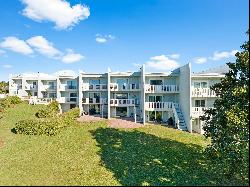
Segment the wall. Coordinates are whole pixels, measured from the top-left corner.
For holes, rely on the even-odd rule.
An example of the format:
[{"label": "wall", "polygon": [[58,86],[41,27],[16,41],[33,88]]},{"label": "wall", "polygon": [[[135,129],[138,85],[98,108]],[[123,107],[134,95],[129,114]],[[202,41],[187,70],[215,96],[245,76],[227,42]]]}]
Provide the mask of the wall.
[{"label": "wall", "polygon": [[179,87],[180,89],[179,102],[182,112],[184,116],[185,122],[187,126],[189,132],[192,132],[191,119],[191,115],[190,111],[191,107],[191,88],[190,90],[191,84],[191,65],[190,63],[180,67],[180,74],[179,79],[180,83]]}]

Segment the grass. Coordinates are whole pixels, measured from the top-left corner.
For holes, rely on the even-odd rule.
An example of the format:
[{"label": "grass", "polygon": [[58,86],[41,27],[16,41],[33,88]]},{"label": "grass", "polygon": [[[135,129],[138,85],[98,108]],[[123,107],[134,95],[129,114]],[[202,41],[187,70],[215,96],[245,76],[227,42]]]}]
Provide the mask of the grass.
[{"label": "grass", "polygon": [[99,122],[88,124],[76,124],[67,128],[57,135],[52,137],[44,136],[31,136],[15,134],[10,131],[18,120],[25,119],[35,118],[35,114],[38,109],[44,106],[32,106],[23,103],[7,110],[0,122],[0,141],[4,145],[0,146],[0,185],[110,185],[221,185],[225,184],[225,180],[209,170],[209,164],[203,156],[202,151],[208,142],[200,135],[183,132],[173,129],[160,126],[149,125],[143,128],[122,130],[120,129],[107,128],[105,122]]}]

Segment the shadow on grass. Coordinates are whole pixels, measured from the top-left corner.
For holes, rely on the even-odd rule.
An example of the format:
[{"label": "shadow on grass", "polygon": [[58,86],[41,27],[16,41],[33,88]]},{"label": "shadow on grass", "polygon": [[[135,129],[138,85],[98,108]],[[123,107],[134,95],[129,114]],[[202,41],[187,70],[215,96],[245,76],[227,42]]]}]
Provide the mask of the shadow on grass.
[{"label": "shadow on grass", "polygon": [[208,167],[203,158],[201,151],[202,148],[193,144],[186,144],[168,139],[160,138],[156,136],[135,130],[133,131],[126,131],[110,128],[99,128],[91,132],[92,136],[97,140],[98,145],[100,148],[99,154],[101,157],[102,165],[114,173],[114,175],[119,182],[123,185],[209,185],[213,185],[217,183],[215,179],[213,179],[213,173],[209,172]]}]

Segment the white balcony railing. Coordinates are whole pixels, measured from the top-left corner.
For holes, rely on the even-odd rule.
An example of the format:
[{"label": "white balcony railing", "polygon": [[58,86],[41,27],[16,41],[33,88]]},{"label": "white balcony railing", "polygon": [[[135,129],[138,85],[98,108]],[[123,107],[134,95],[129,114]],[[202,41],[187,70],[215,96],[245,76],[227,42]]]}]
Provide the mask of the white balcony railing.
[{"label": "white balcony railing", "polygon": [[191,113],[192,115],[192,117],[197,117],[198,118],[200,116],[204,115],[205,111],[209,109],[209,108],[213,108],[211,107],[192,107]]},{"label": "white balcony railing", "polygon": [[107,99],[105,98],[83,98],[82,100],[83,104],[107,104]]},{"label": "white balcony railing", "polygon": [[110,83],[110,90],[113,91],[136,91],[140,90],[139,84],[132,84],[120,85],[120,86],[116,83]]},{"label": "white balcony railing", "polygon": [[88,90],[92,91],[90,90],[96,91],[101,90],[99,91],[103,91],[107,90],[107,84],[95,84],[83,83],[82,86],[83,91],[90,91]]},{"label": "white balcony railing", "polygon": [[61,91],[72,90],[76,90],[79,88],[76,86],[70,85],[62,84],[60,85],[59,86],[59,90]]},{"label": "white balcony railing", "polygon": [[145,110],[150,111],[160,111],[171,110],[175,106],[173,102],[145,102]]},{"label": "white balcony railing", "polygon": [[209,88],[192,88],[192,97],[217,97],[215,91],[214,91]]},{"label": "white balcony railing", "polygon": [[36,85],[32,85],[26,84],[25,86],[25,90],[37,90],[38,86]]},{"label": "white balcony railing", "polygon": [[145,84],[145,92],[148,93],[178,93],[179,91],[179,86],[177,85],[155,85]]},{"label": "white balcony railing", "polygon": [[110,105],[113,106],[122,106],[120,107],[125,106],[133,106],[137,103],[135,103],[135,99],[111,99],[110,101]]},{"label": "white balcony railing", "polygon": [[60,103],[75,103],[79,100],[78,99],[77,97],[62,97],[55,99]]}]

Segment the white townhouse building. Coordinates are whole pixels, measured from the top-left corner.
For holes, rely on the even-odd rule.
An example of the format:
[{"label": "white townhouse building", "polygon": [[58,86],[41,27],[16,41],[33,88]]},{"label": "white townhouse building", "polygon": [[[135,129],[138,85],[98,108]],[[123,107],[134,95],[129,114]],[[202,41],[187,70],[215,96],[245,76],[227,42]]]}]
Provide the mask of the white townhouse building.
[{"label": "white townhouse building", "polygon": [[210,89],[210,86],[220,81],[226,71],[220,68],[199,73],[191,73],[191,64],[187,64],[168,73],[150,73],[145,71],[144,65],[136,72],[109,72],[101,74],[93,74],[81,72],[77,75],[61,74],[52,76],[40,73],[34,74],[10,75],[9,82],[9,91],[10,95],[16,95],[23,99],[31,98],[36,99],[36,103],[40,103],[47,104],[54,99],[59,101],[61,113],[75,107],[79,107],[82,115],[99,115],[108,119],[115,118],[132,119],[143,124],[152,122],[157,123],[167,123],[172,119],[174,126],[179,129],[193,132],[203,133],[202,127],[204,122],[199,119],[206,109],[213,106],[216,96],[214,92]]}]

